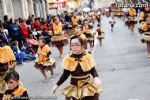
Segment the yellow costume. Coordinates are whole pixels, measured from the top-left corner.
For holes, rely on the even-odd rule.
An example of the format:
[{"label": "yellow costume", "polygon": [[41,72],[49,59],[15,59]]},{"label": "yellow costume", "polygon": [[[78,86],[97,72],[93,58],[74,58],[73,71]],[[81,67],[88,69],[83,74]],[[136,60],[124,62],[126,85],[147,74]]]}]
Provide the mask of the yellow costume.
[{"label": "yellow costume", "polygon": [[[15,90],[9,93],[7,93],[7,91],[11,91],[11,90],[7,90],[6,93],[4,94],[3,100],[12,100],[13,97],[15,99],[16,98],[16,99],[20,99],[21,100],[21,99],[29,100],[28,94],[27,94],[27,90],[23,86],[20,85],[18,86],[17,87]],[[26,92],[26,93],[25,92]],[[24,93],[25,93],[25,94]]]},{"label": "yellow costume", "polygon": [[91,29],[89,29],[85,28],[82,33],[86,36],[86,41],[90,42],[93,41],[93,33]]},{"label": "yellow costume", "polygon": [[47,55],[50,51],[50,47],[47,45],[46,44],[43,48],[39,47],[37,52],[39,56],[37,60],[37,62],[44,62],[48,60],[49,58],[48,59]]},{"label": "yellow costume", "polygon": [[74,28],[70,30],[68,30],[66,31],[68,38],[73,37],[71,36],[76,35],[75,29]]},{"label": "yellow costume", "polygon": [[132,8],[129,8],[128,10],[129,16],[133,16],[131,17],[136,16],[136,10]]},{"label": "yellow costume", "polygon": [[68,41],[67,38],[67,36],[66,38],[62,32],[62,24],[61,23],[55,24],[57,23],[53,23],[53,26],[54,36],[52,36],[51,41],[53,46],[61,46],[66,45]]},{"label": "yellow costume", "polygon": [[145,21],[146,19],[146,18],[150,17],[150,11],[144,11],[140,13],[140,21]]},{"label": "yellow costume", "polygon": [[123,10],[120,8],[116,8],[116,7],[112,9],[113,15],[115,16],[122,17],[124,14]]},{"label": "yellow costume", "polygon": [[145,31],[149,30],[147,29],[150,28],[150,25],[148,25],[145,23],[141,26],[141,30]]},{"label": "yellow costume", "polygon": [[136,10],[132,8],[129,8],[128,11],[128,15],[129,13],[128,20],[124,23],[128,26],[132,25],[137,24],[137,21],[135,17],[136,15]]},{"label": "yellow costume", "polygon": [[72,17],[71,20],[74,26],[75,23],[75,25],[78,24],[79,18],[77,15],[76,17]]},{"label": "yellow costume", "polygon": [[7,72],[5,72],[5,74],[1,76],[0,77],[0,94],[4,94],[5,92],[8,88],[6,82],[4,80],[7,74]]},{"label": "yellow costume", "polygon": [[104,39],[104,33],[102,27],[99,27],[97,30],[98,34],[98,37],[96,38],[100,39]]},{"label": "yellow costume", "polygon": [[146,42],[150,42],[150,25],[147,25],[145,22],[141,27],[141,29],[143,32],[142,36],[141,34],[141,39],[142,43]]},{"label": "yellow costume", "polygon": [[62,24],[60,23],[56,24],[58,23],[53,23],[53,28],[54,34],[57,34],[62,32]]},{"label": "yellow costume", "polygon": [[[84,55],[79,59],[78,60],[70,55],[68,55],[64,58],[63,63],[63,68],[71,73],[76,72],[76,70],[81,70],[84,72],[79,75],[81,76],[72,76],[72,73],[71,75],[71,79],[76,80],[76,82],[74,83],[74,82],[70,85],[66,87],[63,91],[63,94],[67,96],[68,97],[73,97],[78,100],[80,99],[84,99],[82,98],[90,96],[95,96],[95,94],[98,94],[102,92],[102,88],[100,87],[95,86],[93,83],[93,78],[88,75],[90,74],[84,75],[81,74],[86,73],[87,73],[94,68],[95,64],[95,61],[92,55],[88,53],[87,53]],[[79,67],[80,64],[81,69],[78,69]],[[72,84],[76,84],[77,85],[74,85]],[[75,83],[77,82],[77,84]],[[95,100],[94,98],[93,100]]]},{"label": "yellow costume", "polygon": [[62,65],[65,70],[74,71],[75,71],[76,67],[77,67],[78,63],[81,65],[81,69],[85,72],[90,71],[95,65],[95,61],[92,55],[87,53],[86,55],[81,58],[81,60],[82,62],[78,62],[75,58],[71,57],[69,56],[71,55],[67,55],[63,60],[63,65]]},{"label": "yellow costume", "polygon": [[12,62],[10,61],[15,61],[16,59],[13,52],[9,46],[3,46],[5,47],[1,47],[0,50],[0,62],[4,64],[5,63]]},{"label": "yellow costume", "polygon": [[145,16],[144,12],[141,12],[140,16],[140,20],[144,20],[144,14]]},{"label": "yellow costume", "polygon": [[86,36],[82,33],[81,32],[80,37],[81,39],[86,40]]},{"label": "yellow costume", "polygon": [[7,86],[4,80],[7,74],[8,70],[14,69],[16,65],[16,59],[13,52],[9,46],[3,46],[5,47],[0,47],[0,64],[1,66],[0,67],[4,67],[4,69],[2,70],[0,70],[1,73],[4,73],[0,75],[0,94],[4,94],[7,88]]},{"label": "yellow costume", "polygon": [[37,53],[38,53],[38,57],[35,61],[37,64],[34,66],[38,69],[39,68],[48,70],[50,67],[55,67],[55,60],[51,58],[49,58],[50,52],[50,47],[47,45],[45,45],[45,46],[41,48],[42,47],[39,47]]}]

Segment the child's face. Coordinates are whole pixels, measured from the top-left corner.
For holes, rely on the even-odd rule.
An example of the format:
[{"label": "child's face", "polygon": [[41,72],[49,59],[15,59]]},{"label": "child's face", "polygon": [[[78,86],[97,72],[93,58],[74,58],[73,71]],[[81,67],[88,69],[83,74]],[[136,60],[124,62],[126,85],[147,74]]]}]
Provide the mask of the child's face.
[{"label": "child's face", "polygon": [[10,79],[7,84],[9,89],[12,90],[15,88],[16,88],[17,84],[18,86],[19,81],[16,81],[12,79]]},{"label": "child's face", "polygon": [[78,39],[73,39],[71,42],[70,47],[73,54],[80,54],[82,51],[82,46]]},{"label": "child's face", "polygon": [[58,23],[59,23],[59,19],[57,18],[55,22]]}]

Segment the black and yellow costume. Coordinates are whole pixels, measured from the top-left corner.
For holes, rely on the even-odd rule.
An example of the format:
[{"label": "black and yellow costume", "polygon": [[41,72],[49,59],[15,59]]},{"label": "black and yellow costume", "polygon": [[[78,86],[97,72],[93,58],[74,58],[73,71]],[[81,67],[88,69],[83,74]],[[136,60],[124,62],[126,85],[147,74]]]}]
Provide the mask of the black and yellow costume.
[{"label": "black and yellow costume", "polygon": [[86,41],[86,36],[82,33],[79,35],[76,34],[71,36],[70,38],[74,36],[78,36],[85,41]]},{"label": "black and yellow costume", "polygon": [[139,21],[140,19],[140,22],[144,21],[145,23],[146,19],[146,18],[150,17],[150,9],[149,11],[145,11],[141,12],[140,17]]},{"label": "black and yellow costume", "polygon": [[96,16],[96,19],[98,23],[101,23],[101,15],[100,14]]},{"label": "black and yellow costume", "polygon": [[68,38],[69,38],[76,34],[75,31],[75,29],[73,29],[65,31],[67,32]]},{"label": "black and yellow costume", "polygon": [[96,18],[96,16],[89,16],[88,21],[90,22],[88,23],[93,23],[94,25]]},{"label": "black and yellow costume", "polygon": [[[90,74],[91,74],[93,78],[98,76],[97,72],[95,68],[95,61],[92,55],[88,53],[83,53],[78,55],[72,54],[66,56],[63,61],[63,65],[64,71],[62,75],[57,83],[58,87],[59,86],[71,75],[71,78],[70,85],[63,90],[63,93],[67,98],[66,100],[71,100],[69,98],[73,98],[73,100],[100,100],[98,99],[99,93],[103,92],[102,91],[102,88],[97,87],[93,85],[93,82],[91,76],[90,78]],[[90,99],[91,98],[93,99]]]},{"label": "black and yellow costume", "polygon": [[8,71],[10,70],[14,70],[14,69],[16,65],[16,59],[13,52],[9,46],[3,46],[5,47],[0,47],[0,100],[3,96],[3,95],[5,92],[7,88],[7,86],[4,79],[5,79],[6,76]]},{"label": "black and yellow costume", "polygon": [[10,68],[10,70],[15,68],[16,64],[16,59],[14,54],[12,50],[9,46],[5,45],[7,46],[1,47],[0,48],[0,63],[5,64],[7,64],[8,68],[9,70]]},{"label": "black and yellow costume", "polygon": [[141,35],[141,39],[142,43],[146,42],[150,42],[150,25],[149,25],[146,23],[144,23],[141,28],[141,30],[143,34]]},{"label": "black and yellow costume", "polygon": [[50,53],[51,55],[50,47],[47,45],[42,46],[44,47],[39,47],[37,52],[38,56],[38,58],[36,58],[35,63],[35,67],[38,69],[44,70],[48,70],[53,71],[53,70],[55,67],[55,60],[51,58],[49,58]]},{"label": "black and yellow costume", "polygon": [[93,42],[93,38],[94,39],[92,30],[88,28],[85,28],[82,33],[86,36],[86,41],[89,42]]},{"label": "black and yellow costume", "polygon": [[67,36],[66,38],[62,32],[62,24],[60,23],[53,23],[53,33],[54,33],[51,39],[52,46],[56,46],[57,47],[66,45],[68,43]]},{"label": "black and yellow costume", "polygon": [[133,8],[129,8],[128,11],[128,15],[132,17],[136,16],[136,10]]},{"label": "black and yellow costume", "polygon": [[67,37],[69,38],[76,34],[75,31],[75,27],[77,27],[73,25],[72,27],[72,25],[68,25],[68,29],[66,31]]},{"label": "black and yellow costume", "polygon": [[[2,72],[4,72],[5,73],[0,75],[0,100],[2,100],[3,97],[3,95],[8,88],[7,85],[4,79],[5,79],[6,76],[7,74],[7,71],[6,70]],[[4,67],[5,65],[2,65]],[[1,64],[0,64],[1,65]]]},{"label": "black and yellow costume", "polygon": [[104,33],[101,27],[100,26],[97,30],[98,36],[97,38],[100,39],[104,39]]},{"label": "black and yellow costume", "polygon": [[128,20],[124,23],[129,26],[130,25],[136,24],[137,22],[137,20],[135,18],[136,14],[136,10],[133,8],[129,8],[128,11]]},{"label": "black and yellow costume", "polygon": [[26,90],[23,86],[19,85],[14,89],[12,90],[7,89],[9,90],[6,90],[6,91],[2,100],[29,100],[29,98],[28,94]]},{"label": "black and yellow costume", "polygon": [[124,16],[124,12],[123,12],[122,8],[114,7],[112,10],[113,15],[119,17],[123,17]]},{"label": "black and yellow costume", "polygon": [[86,37],[82,32],[79,37],[84,40],[86,41]]},{"label": "black and yellow costume", "polygon": [[77,16],[73,16],[72,18],[71,16],[72,25],[78,25],[79,19],[79,17]]}]

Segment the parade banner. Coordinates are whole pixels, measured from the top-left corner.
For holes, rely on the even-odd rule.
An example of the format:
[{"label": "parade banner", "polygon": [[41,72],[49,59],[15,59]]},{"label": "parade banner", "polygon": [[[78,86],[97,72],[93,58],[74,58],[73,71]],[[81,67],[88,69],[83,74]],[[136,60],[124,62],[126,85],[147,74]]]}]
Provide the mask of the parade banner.
[{"label": "parade banner", "polygon": [[66,7],[66,1],[61,1],[63,2],[56,2],[57,6],[57,10],[58,12],[63,11]]},{"label": "parade banner", "polygon": [[[50,9],[50,13],[54,13],[54,12],[57,13],[57,12],[61,12],[65,10],[66,6],[67,5],[66,0],[58,0],[58,1],[54,1],[54,0],[50,2],[49,2],[50,8],[49,8]],[[56,11],[56,12],[55,11]]]}]

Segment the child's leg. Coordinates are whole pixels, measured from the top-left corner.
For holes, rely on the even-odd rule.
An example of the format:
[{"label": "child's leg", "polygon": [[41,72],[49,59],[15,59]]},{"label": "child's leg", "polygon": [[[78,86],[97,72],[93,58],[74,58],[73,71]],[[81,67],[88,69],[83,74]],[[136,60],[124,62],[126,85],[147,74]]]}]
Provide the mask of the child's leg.
[{"label": "child's leg", "polygon": [[19,58],[21,65],[24,61],[22,60],[24,60],[25,54],[24,52],[20,52],[19,54]]},{"label": "child's leg", "polygon": [[30,60],[34,60],[35,58],[36,57],[28,54],[25,54],[25,59]]},{"label": "child's leg", "polygon": [[56,48],[58,48],[60,55],[61,58],[62,56],[63,50],[63,46],[59,46]]},{"label": "child's leg", "polygon": [[147,47],[148,57],[150,57],[150,42],[147,42]]},{"label": "child's leg", "polygon": [[36,54],[33,48],[31,47],[28,48],[29,52],[31,52],[34,56]]},{"label": "child's leg", "polygon": [[40,70],[45,79],[45,82],[49,81],[48,80],[48,78],[44,69],[42,69]]},{"label": "child's leg", "polygon": [[93,49],[93,42],[91,41],[89,42],[90,46],[90,51],[94,50]]},{"label": "child's leg", "polygon": [[99,39],[100,46],[102,46],[102,39]]}]

